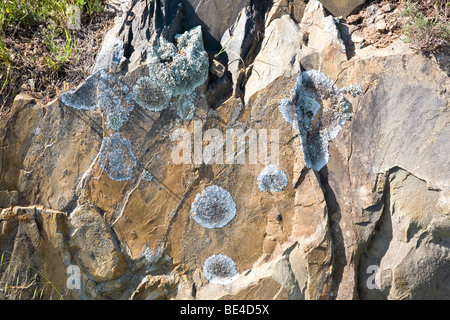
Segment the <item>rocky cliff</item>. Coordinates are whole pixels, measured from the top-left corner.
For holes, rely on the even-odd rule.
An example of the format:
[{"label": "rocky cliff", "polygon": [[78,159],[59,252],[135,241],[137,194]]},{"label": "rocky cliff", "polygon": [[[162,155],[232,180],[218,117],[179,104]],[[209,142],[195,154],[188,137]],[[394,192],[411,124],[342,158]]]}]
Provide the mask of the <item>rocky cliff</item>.
[{"label": "rocky cliff", "polygon": [[21,297],[29,299],[44,281],[43,298],[90,299],[450,299],[450,129],[449,125],[450,81],[446,59],[433,59],[415,51],[399,40],[384,48],[358,46],[357,33],[349,33],[349,26],[335,17],[356,13],[365,1],[231,1],[213,0],[151,1],[118,1],[116,23],[106,36],[91,76],[79,87],[46,104],[24,95],[18,95],[10,112],[0,119],[1,144],[0,207],[0,253],[17,267],[15,275],[0,262],[0,278],[2,299],[16,298],[21,290],[15,285],[17,273],[29,285]]}]

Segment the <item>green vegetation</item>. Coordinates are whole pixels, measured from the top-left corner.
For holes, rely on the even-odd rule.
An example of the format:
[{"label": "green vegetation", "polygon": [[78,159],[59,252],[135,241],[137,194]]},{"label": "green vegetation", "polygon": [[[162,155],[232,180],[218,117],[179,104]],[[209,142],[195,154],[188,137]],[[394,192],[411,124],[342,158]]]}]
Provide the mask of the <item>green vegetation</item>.
[{"label": "green vegetation", "polygon": [[402,14],[405,20],[405,23],[403,27],[403,33],[407,36],[406,41],[410,43],[417,49],[425,51],[430,51],[445,47],[450,45],[450,2],[443,0],[426,0],[422,1],[414,0],[406,0]]},{"label": "green vegetation", "polygon": [[[82,26],[84,32],[86,25],[92,25],[94,30],[98,30],[99,24],[97,16],[103,11],[103,0],[1,0],[0,5],[0,109],[4,109],[10,104],[22,85],[26,85],[30,79],[33,84],[30,91],[42,92],[49,88],[58,86],[68,72],[67,66],[77,61],[80,52],[77,46],[79,42],[87,39],[92,40],[92,35],[80,31]],[[80,74],[78,65],[72,72]]]},{"label": "green vegetation", "polygon": [[[5,0],[1,6],[0,11],[0,38],[3,30],[9,27],[20,26],[32,30],[41,26],[42,34],[46,40],[44,42],[48,47],[50,54],[46,59],[47,64],[50,69],[58,70],[70,57],[76,50],[68,26],[68,22],[74,13],[71,6],[75,6],[79,8],[79,12],[91,15],[101,11],[102,3],[100,0]],[[11,63],[10,58],[3,60],[3,56],[9,57],[7,48],[1,43],[0,48],[1,63]],[[56,44],[55,39],[62,37],[65,41],[64,45]]]}]

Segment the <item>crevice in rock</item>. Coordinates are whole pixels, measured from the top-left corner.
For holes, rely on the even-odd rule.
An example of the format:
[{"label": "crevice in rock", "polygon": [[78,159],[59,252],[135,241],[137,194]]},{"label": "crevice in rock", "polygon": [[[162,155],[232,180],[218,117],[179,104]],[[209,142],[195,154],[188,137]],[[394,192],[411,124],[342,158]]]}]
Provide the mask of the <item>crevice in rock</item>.
[{"label": "crevice in rock", "polygon": [[241,58],[245,64],[241,67],[245,68],[241,72],[236,84],[233,86],[238,89],[237,93],[239,97],[243,99],[245,92],[245,87],[249,77],[253,71],[252,65],[261,49],[261,46],[264,39],[264,35],[265,31],[264,26],[266,13],[270,10],[273,0],[252,0],[249,7],[251,19],[251,23],[247,26],[241,48],[244,49],[241,53]]},{"label": "crevice in rock", "polygon": [[[383,194],[380,203],[375,206],[365,209],[366,211],[368,210],[377,211],[382,210],[381,214],[376,223],[371,236],[363,247],[358,250],[355,255],[355,277],[357,298],[363,299],[366,298],[369,292],[365,287],[366,283],[361,283],[361,274],[367,274],[367,265],[375,265],[379,266],[381,260],[386,253],[388,249],[393,236],[391,213],[391,194],[390,189],[391,173],[398,171],[398,168],[392,168],[386,175],[386,181],[384,187]],[[376,257],[370,256],[369,257],[368,252],[372,247],[376,247]]]},{"label": "crevice in rock", "polygon": [[344,267],[349,263],[346,259],[345,246],[342,230],[339,224],[341,217],[341,210],[335,194],[328,182],[328,170],[327,166],[324,166],[319,173],[321,187],[324,189],[324,196],[327,208],[329,221],[328,223],[332,240],[332,263],[333,265],[331,291],[333,294],[333,298],[337,296],[340,283],[343,279],[343,275]]},{"label": "crevice in rock", "polygon": [[307,174],[311,169],[305,166],[304,166],[297,181],[294,186],[294,189],[297,189],[303,182]]}]

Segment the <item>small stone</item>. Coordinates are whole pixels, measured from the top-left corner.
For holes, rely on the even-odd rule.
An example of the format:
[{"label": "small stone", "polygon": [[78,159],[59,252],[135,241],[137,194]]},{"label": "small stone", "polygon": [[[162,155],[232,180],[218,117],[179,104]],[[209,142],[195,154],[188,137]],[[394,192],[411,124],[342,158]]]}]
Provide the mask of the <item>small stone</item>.
[{"label": "small stone", "polygon": [[385,19],[385,14],[378,14],[377,16],[376,14],[375,21],[376,22],[377,22],[381,21]]},{"label": "small stone", "polygon": [[373,15],[379,10],[379,7],[376,5],[372,5],[367,8],[367,13],[372,16]]},{"label": "small stone", "polygon": [[397,7],[393,4],[391,3],[387,3],[389,4],[386,4],[381,7],[381,11],[385,13],[386,13],[390,12],[396,8]]},{"label": "small stone", "polygon": [[377,31],[383,33],[381,32],[385,32],[387,26],[385,21],[383,20],[376,22],[376,27]]},{"label": "small stone", "polygon": [[216,60],[213,60],[210,67],[210,72],[219,78],[222,78],[225,72],[225,66]]},{"label": "small stone", "polygon": [[355,32],[351,34],[351,40],[355,43],[361,43],[365,41],[363,34],[359,31],[355,31]]}]

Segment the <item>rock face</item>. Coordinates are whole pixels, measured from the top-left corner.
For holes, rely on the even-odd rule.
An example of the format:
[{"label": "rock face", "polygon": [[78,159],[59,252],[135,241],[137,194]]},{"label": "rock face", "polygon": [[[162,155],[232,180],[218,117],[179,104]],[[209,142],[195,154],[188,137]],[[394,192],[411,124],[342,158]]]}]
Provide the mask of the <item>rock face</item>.
[{"label": "rock face", "polygon": [[364,4],[366,0],[320,0],[320,1],[327,10],[332,14],[337,17],[342,16],[347,16],[349,15]]},{"label": "rock face", "polygon": [[220,50],[220,41],[223,34],[234,22],[242,9],[250,5],[251,1],[247,0],[226,1],[220,0],[183,0],[182,2],[185,8],[185,13],[184,28],[189,29],[196,26],[201,25],[205,33],[205,40],[207,43],[205,47],[209,50]]},{"label": "rock face", "polygon": [[[450,220],[449,131],[450,78],[439,65],[400,42],[386,49],[358,48],[350,60],[337,19],[327,14],[320,2],[310,1],[298,15],[296,1],[290,1],[284,9],[238,1],[221,6],[222,1],[183,1],[171,8],[166,1],[132,1],[122,7],[124,11],[107,37],[93,74],[78,88],[47,104],[19,94],[11,111],[0,119],[1,145],[0,208],[0,248],[4,262],[0,267],[1,299],[33,298],[36,291],[42,298],[93,299],[450,299]],[[180,17],[195,13],[200,19],[208,10],[227,17],[218,23],[203,20],[215,40],[231,39],[223,50],[230,57],[234,51],[244,60],[237,63],[224,59],[225,72],[221,76],[209,66],[222,58],[208,59],[203,40],[205,27],[184,26]],[[234,94],[220,88],[218,81],[224,81]],[[14,273],[5,269],[7,264],[17,266]],[[15,286],[19,272],[23,286]],[[39,286],[43,279],[52,285]]]}]

